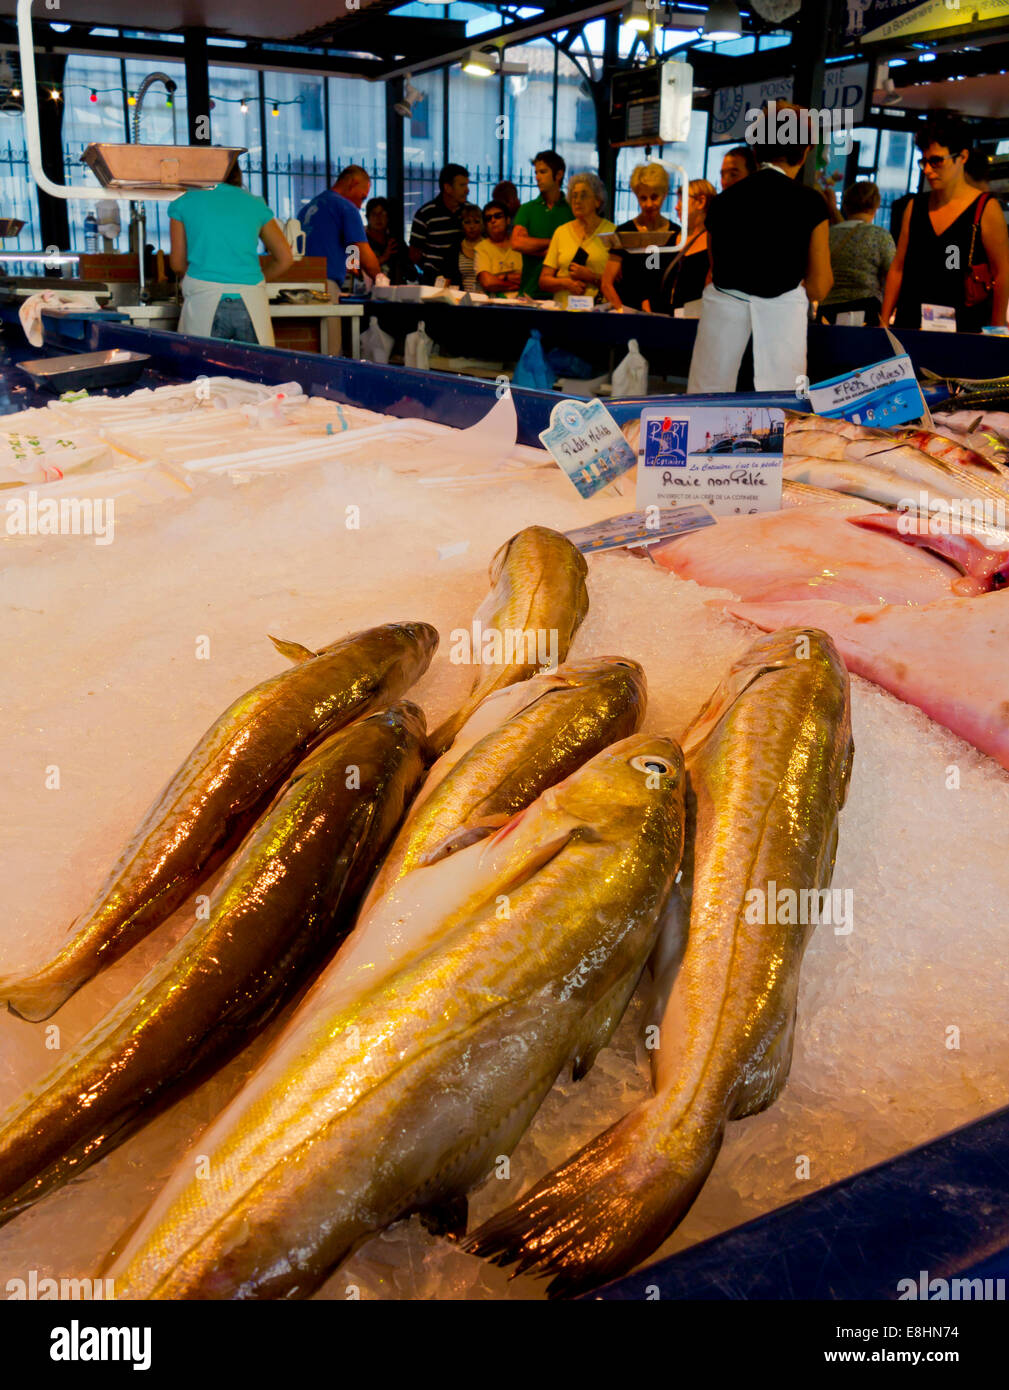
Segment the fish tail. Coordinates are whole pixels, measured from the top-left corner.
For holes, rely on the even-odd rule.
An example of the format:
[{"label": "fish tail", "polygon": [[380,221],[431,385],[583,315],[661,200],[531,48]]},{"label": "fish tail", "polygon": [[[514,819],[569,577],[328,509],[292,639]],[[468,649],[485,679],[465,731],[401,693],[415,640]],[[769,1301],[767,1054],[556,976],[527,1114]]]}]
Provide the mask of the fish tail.
[{"label": "fish tail", "polygon": [[516,1264],[515,1273],[551,1277],[550,1296],[579,1294],[620,1276],[651,1254],[672,1232],[690,1208],[714,1164],[724,1133],[724,1121],[697,1139],[696,1129],[682,1145],[677,1135],[687,1132],[684,1125],[671,1135],[654,1102],[645,1102],[590,1142],[572,1158],[546,1176],[514,1204],[488,1220],[463,1242],[462,1249],[503,1266]]},{"label": "fish tail", "polygon": [[25,1021],[35,1023],[45,1021],[60,1009],[82,984],[83,980],[69,981],[51,978],[43,972],[26,979],[0,980],[0,1007],[4,1002],[11,1013]]}]

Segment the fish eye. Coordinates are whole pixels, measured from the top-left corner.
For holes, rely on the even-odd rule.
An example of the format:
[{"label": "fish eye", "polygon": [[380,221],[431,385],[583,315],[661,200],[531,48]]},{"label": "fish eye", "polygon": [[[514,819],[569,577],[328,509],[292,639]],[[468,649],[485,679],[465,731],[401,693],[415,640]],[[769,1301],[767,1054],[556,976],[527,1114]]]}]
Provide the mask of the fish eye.
[{"label": "fish eye", "polygon": [[633,669],[632,663],[625,661],[620,661],[618,660],[615,664],[626,669]]},{"label": "fish eye", "polygon": [[671,765],[663,759],[655,757],[639,757],[632,759],[630,765],[637,770],[652,774],[664,774],[669,773],[673,770]]}]

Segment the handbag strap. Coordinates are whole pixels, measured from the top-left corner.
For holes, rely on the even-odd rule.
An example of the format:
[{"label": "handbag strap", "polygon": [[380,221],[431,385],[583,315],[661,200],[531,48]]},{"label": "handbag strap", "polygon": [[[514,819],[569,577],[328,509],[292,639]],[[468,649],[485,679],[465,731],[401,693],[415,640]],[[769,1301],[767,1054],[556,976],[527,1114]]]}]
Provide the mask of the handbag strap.
[{"label": "handbag strap", "polygon": [[980,222],[987,204],[990,199],[991,195],[987,193],[981,193],[976,202],[976,208],[972,226],[971,240],[967,268],[969,272],[974,263],[973,259]]}]

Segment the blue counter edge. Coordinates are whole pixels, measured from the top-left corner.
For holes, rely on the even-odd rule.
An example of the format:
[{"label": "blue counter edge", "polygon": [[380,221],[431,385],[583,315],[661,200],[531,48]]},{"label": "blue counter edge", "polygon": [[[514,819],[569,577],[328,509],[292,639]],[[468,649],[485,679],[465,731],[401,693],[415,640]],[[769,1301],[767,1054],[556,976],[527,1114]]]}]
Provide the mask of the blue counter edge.
[{"label": "blue counter edge", "polygon": [[[600,1301],[660,1299],[897,1299],[901,1280],[964,1278],[1009,1278],[1009,1112],[1007,1108],[663,1260],[585,1296]],[[92,315],[46,320],[46,348],[58,351],[96,351],[117,346],[151,354],[153,369],[185,380],[217,372],[274,385],[297,379],[307,392],[401,417],[426,418],[465,429],[484,416],[494,401],[495,388],[486,382],[345,359],[234,344],[133,327]],[[536,446],[560,394],[514,388],[520,443]],[[807,406],[791,394],[737,394],[731,397],[690,397],[692,406],[707,400],[802,410]],[[684,404],[683,396],[607,402],[619,424],[637,417],[644,405]]]}]

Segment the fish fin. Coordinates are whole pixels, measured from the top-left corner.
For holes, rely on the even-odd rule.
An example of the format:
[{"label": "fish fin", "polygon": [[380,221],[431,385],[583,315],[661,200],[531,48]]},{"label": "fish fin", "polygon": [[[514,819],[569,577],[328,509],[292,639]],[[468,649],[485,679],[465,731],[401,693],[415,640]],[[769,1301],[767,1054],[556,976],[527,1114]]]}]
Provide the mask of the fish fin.
[{"label": "fish fin", "polygon": [[790,1071],[793,1051],[796,1011],[793,1003],[777,1033],[754,1068],[745,1068],[743,1083],[736,1095],[729,1116],[732,1120],[742,1119],[764,1111],[778,1098],[786,1083]]},{"label": "fish fin", "polygon": [[465,1235],[468,1219],[468,1197],[464,1194],[439,1202],[417,1213],[422,1224],[432,1235],[445,1237],[455,1240]]},{"label": "fish fin", "polygon": [[662,1114],[654,1114],[655,1102],[645,1102],[593,1140],[571,1159],[547,1175],[515,1203],[489,1219],[462,1243],[461,1249],[503,1266],[516,1264],[515,1273],[551,1277],[550,1296],[578,1294],[617,1277],[650,1255],[681,1221],[698,1194],[715,1161],[724,1133],[724,1120],[675,1150],[668,1147],[668,1127]]},{"label": "fish fin", "polygon": [[686,885],[673,887],[663,912],[655,945],[649,961],[650,980],[645,995],[644,1028],[660,1024],[685,951],[689,919],[689,895],[682,890]]},{"label": "fish fin", "polygon": [[609,1042],[625,1011],[640,977],[640,971],[623,979],[589,1010],[576,1053],[572,1060],[571,1078],[573,1082],[579,1082],[589,1072],[599,1053]]},{"label": "fish fin", "polygon": [[278,638],[268,634],[269,638],[279,653],[289,660],[297,664],[314,659],[319,654],[301,644]]},{"label": "fish fin", "polygon": [[441,757],[449,748],[473,711],[472,703],[468,700],[464,705],[434,730],[430,736],[429,742],[431,751],[435,758]]},{"label": "fish fin", "polygon": [[511,818],[502,814],[488,817],[472,825],[459,828],[434,845],[429,851],[419,858],[415,867],[419,867],[436,863],[459,850],[467,847],[493,834]]}]

